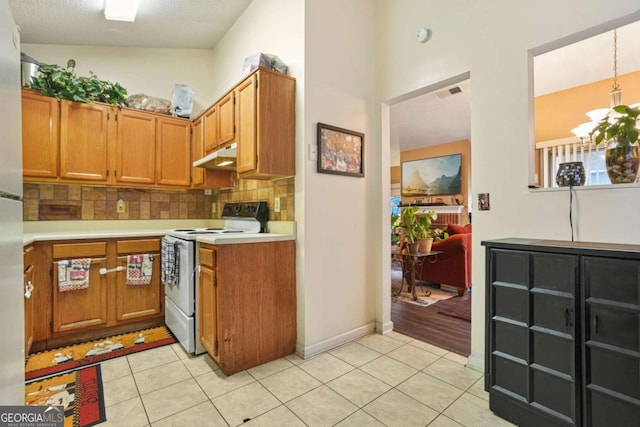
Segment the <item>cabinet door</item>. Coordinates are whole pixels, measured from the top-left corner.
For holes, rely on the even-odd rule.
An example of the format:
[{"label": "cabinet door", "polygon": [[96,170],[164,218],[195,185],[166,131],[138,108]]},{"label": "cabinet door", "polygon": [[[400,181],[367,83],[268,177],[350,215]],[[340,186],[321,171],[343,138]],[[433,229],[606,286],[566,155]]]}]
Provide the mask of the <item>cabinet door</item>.
[{"label": "cabinet door", "polygon": [[35,274],[34,257],[34,251],[32,246],[30,246],[24,250],[24,273],[23,277],[24,287],[24,324],[25,346],[25,357],[29,354],[31,346],[33,342],[34,330],[34,296],[36,291],[34,283]]},{"label": "cabinet door", "polygon": [[217,105],[213,105],[202,115],[203,129],[203,136],[204,152],[208,154],[215,150],[218,146],[218,109]]},{"label": "cabinet door", "polygon": [[108,121],[110,108],[105,105],[80,103],[62,100],[61,105],[60,146],[60,178],[94,182],[106,182],[108,177],[108,165],[107,161],[108,147]]},{"label": "cabinet door", "polygon": [[[524,251],[491,249],[488,255],[490,266],[487,271],[490,290],[487,303],[488,311],[488,384],[491,400],[491,408],[499,407],[504,411],[499,414],[516,423],[531,424],[534,418],[526,418],[534,413],[543,418],[548,425],[580,425],[579,397],[579,360],[575,350],[576,346],[577,327],[575,319],[577,308],[578,258],[572,255],[552,254],[541,254]],[[532,412],[524,412],[521,408],[527,408]]]},{"label": "cabinet door", "polygon": [[[203,117],[201,117],[193,122],[192,131],[192,160],[198,160],[204,156],[204,121]],[[205,179],[205,168],[193,167],[191,172],[192,176],[192,187],[199,187],[203,186]]]},{"label": "cabinet door", "polygon": [[23,90],[22,95],[22,127],[23,161],[23,174],[26,178],[30,177],[39,178],[56,178],[58,173],[59,112],[59,103],[57,99],[36,94],[29,91]]},{"label": "cabinet door", "polygon": [[[116,318],[117,322],[154,316],[162,314],[163,288],[160,281],[160,239],[145,239],[141,240],[125,240],[116,242],[117,260],[117,266],[122,266],[124,270],[117,273],[116,280]],[[129,275],[134,277],[136,268],[132,265],[132,271],[128,272],[129,262],[129,255],[150,255],[152,259],[152,271],[150,283],[145,285],[139,284],[130,284]]]},{"label": "cabinet door", "polygon": [[636,425],[640,416],[640,261],[593,257],[584,257],[582,267],[584,277],[585,317],[584,326],[585,346],[584,355],[585,375],[583,387],[583,404],[586,419],[590,421],[591,426],[611,426]]},{"label": "cabinet door", "polygon": [[117,114],[117,140],[115,146],[115,160],[113,166],[113,175],[116,183],[147,184],[153,184],[155,177],[155,116],[149,113],[134,111],[123,109]]},{"label": "cabinet door", "polygon": [[217,284],[214,270],[208,267],[201,267],[199,279],[199,306],[200,314],[199,318],[200,341],[211,357],[218,360],[217,331]]},{"label": "cabinet door", "polygon": [[217,136],[218,146],[234,141],[236,135],[235,116],[235,96],[234,92],[230,92],[217,102],[218,126],[218,132]]},{"label": "cabinet door", "polygon": [[190,142],[191,144],[191,125],[189,120],[166,117],[157,117],[156,130],[156,184],[161,186],[180,187],[188,188],[191,183],[191,171],[192,167]]},{"label": "cabinet door", "polygon": [[199,337],[200,341],[211,357],[217,360],[218,356],[217,334],[218,316],[217,303],[218,305],[217,282],[216,271],[217,257],[217,253],[214,249],[208,248],[198,248],[198,257],[200,266],[199,270],[198,291],[198,323]]},{"label": "cabinet door", "polygon": [[[52,248],[53,264],[53,333],[76,330],[96,326],[107,326],[107,275],[100,274],[100,269],[107,269],[106,248],[106,242],[92,242],[86,243],[54,244]],[[79,258],[90,258],[89,274],[89,284],[88,288],[61,291],[58,278],[59,268],[60,263],[67,262]]]},{"label": "cabinet door", "polygon": [[256,113],[257,87],[256,89],[257,76],[254,74],[237,86],[238,129],[237,166],[237,171],[239,174],[257,169],[257,145],[256,134],[257,130],[256,125]]}]

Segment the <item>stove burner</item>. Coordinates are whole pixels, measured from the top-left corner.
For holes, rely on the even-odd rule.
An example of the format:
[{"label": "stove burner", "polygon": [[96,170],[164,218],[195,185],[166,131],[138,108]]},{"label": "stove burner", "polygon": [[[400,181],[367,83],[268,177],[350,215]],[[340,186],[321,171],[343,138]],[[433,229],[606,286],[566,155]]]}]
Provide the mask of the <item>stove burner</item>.
[{"label": "stove burner", "polygon": [[172,231],[176,232],[192,232],[196,230],[194,229],[176,229]]},{"label": "stove burner", "polygon": [[207,228],[204,230],[211,230],[215,231],[224,230],[223,228]]}]

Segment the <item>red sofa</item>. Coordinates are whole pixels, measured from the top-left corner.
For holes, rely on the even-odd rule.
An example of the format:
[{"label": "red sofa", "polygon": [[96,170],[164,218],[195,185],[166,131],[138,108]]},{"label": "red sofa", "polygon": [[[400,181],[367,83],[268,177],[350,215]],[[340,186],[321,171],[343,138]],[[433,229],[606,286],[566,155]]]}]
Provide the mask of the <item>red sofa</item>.
[{"label": "red sofa", "polygon": [[446,230],[449,235],[447,238],[433,243],[432,247],[432,251],[443,251],[438,256],[436,262],[432,263],[428,262],[424,262],[422,270],[418,276],[420,280],[433,283],[443,284],[456,287],[460,296],[465,294],[466,289],[471,289],[471,224],[468,224],[464,227],[449,223]]}]

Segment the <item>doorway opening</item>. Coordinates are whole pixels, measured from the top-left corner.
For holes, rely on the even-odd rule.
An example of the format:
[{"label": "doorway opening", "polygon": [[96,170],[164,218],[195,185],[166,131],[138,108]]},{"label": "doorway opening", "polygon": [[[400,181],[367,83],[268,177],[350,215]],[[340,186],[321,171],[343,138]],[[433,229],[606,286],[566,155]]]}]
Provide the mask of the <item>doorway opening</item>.
[{"label": "doorway opening", "polygon": [[[421,257],[412,273],[406,268],[412,255],[406,254],[402,229],[391,229],[392,234],[390,282],[391,290],[390,319],[393,324],[393,330],[467,357],[471,348],[471,157],[470,129],[471,95],[470,74],[467,73],[388,101],[388,125],[390,152],[390,216],[401,214],[404,209],[416,206],[418,215],[423,215],[433,210],[438,216],[430,228],[440,230],[432,248],[433,256]],[[460,163],[451,170],[439,169],[441,163],[456,160]],[[415,282],[415,296],[410,291],[409,282]]]}]

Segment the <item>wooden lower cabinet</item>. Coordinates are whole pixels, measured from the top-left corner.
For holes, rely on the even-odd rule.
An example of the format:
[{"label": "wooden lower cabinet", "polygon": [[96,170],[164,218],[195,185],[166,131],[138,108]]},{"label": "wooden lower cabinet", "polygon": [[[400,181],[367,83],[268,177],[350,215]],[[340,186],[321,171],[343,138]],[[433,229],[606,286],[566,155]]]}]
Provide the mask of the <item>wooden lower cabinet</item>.
[{"label": "wooden lower cabinet", "polygon": [[[33,351],[61,346],[66,344],[164,324],[164,290],[160,281],[160,237],[141,239],[112,239],[40,242],[36,243],[36,268],[45,269],[49,274],[47,283],[36,283],[38,291],[33,302],[35,312],[39,314],[33,319],[34,339]],[[61,290],[58,275],[60,263],[71,265],[71,260],[89,258],[89,286],[84,289]],[[150,285],[128,285],[126,279],[126,274],[128,255],[149,254],[152,258],[152,276]],[[48,277],[37,274],[40,280]],[[122,267],[121,272],[116,269]]]},{"label": "wooden lower cabinet", "polygon": [[[106,242],[92,242],[90,243],[79,243],[55,244],[52,249],[53,255],[53,333],[62,332],[96,326],[105,326],[107,322],[107,284],[106,277],[100,274],[100,269],[107,269],[106,248]],[[89,286],[85,289],[61,290],[59,277],[61,268],[72,268],[70,264],[72,259],[90,258],[89,277]]]},{"label": "wooden lower cabinet", "polygon": [[293,353],[295,349],[296,333],[295,250],[295,241],[219,245],[199,244],[198,255],[200,270],[199,278],[200,304],[199,322],[201,343],[227,376]]},{"label": "wooden lower cabinet", "polygon": [[28,355],[33,342],[34,332],[34,303],[35,299],[34,295],[37,291],[35,287],[35,268],[34,249],[32,244],[23,249],[24,281],[24,324],[25,346],[25,355]]},{"label": "wooden lower cabinet", "polygon": [[218,306],[217,284],[215,268],[216,249],[203,247],[199,249],[200,268],[199,271],[199,295],[198,299],[200,316],[198,317],[199,337],[201,343],[214,360],[218,361],[218,346],[217,337],[218,315],[217,304]]},{"label": "wooden lower cabinet", "polygon": [[[117,259],[117,267],[123,267],[122,271],[116,272],[116,321],[123,321],[152,316],[161,315],[164,299],[163,288],[160,278],[161,273],[160,252],[160,241],[157,239],[133,240],[116,241]],[[150,285],[135,285],[127,284],[127,268],[129,255],[148,254],[152,257],[152,276]]]}]

